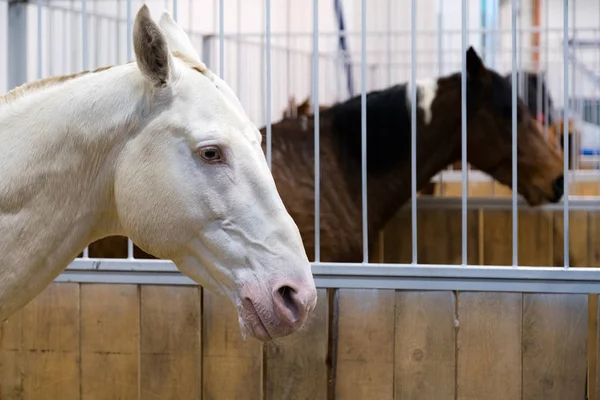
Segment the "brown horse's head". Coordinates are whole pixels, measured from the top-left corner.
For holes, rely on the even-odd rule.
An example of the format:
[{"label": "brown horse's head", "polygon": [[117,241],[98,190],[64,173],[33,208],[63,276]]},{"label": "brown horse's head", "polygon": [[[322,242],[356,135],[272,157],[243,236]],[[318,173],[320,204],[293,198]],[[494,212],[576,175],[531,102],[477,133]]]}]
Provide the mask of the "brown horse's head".
[{"label": "brown horse's head", "polygon": [[[486,68],[482,61],[473,48],[468,49],[466,62],[467,66],[468,160],[474,167],[487,173],[503,184],[512,187],[512,87],[510,82],[493,70]],[[563,159],[559,148],[545,138],[539,125],[522,100],[518,97],[517,110],[517,184],[518,191],[530,205],[538,205],[549,202],[555,203],[561,199],[563,194]]]}]

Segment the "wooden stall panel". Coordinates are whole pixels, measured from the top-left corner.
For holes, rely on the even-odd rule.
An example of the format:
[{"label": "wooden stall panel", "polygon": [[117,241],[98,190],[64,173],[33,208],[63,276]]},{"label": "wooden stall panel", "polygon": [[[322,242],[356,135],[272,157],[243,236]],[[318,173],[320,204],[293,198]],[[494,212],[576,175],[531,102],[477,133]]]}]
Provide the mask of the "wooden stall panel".
[{"label": "wooden stall panel", "polygon": [[335,396],[340,399],[367,400],[376,399],[381,400],[394,399],[394,324],[395,292],[391,290],[366,290],[340,289],[339,294],[339,325],[337,349],[337,366],[335,388]]},{"label": "wooden stall panel", "polygon": [[327,360],[328,346],[328,298],[326,289],[318,289],[318,300],[314,316],[310,319],[306,328],[299,332],[266,345],[266,398],[274,400],[282,399],[299,400],[327,400],[328,376]]},{"label": "wooden stall panel", "polygon": [[141,347],[141,374],[140,391],[142,399],[179,400],[201,399],[201,288],[194,286],[183,286],[143,285],[141,289],[141,329],[140,333]]},{"label": "wooden stall panel", "polygon": [[139,295],[137,285],[81,284],[81,362],[82,398],[87,400],[138,399],[139,351]]},{"label": "wooden stall panel", "polygon": [[523,317],[523,399],[532,400],[555,400],[584,399],[586,392],[587,354],[587,295],[537,294],[524,294]]},{"label": "wooden stall panel", "polygon": [[[590,390],[590,400],[598,400],[600,397],[600,368],[599,364],[600,356],[600,330],[598,326],[598,321],[600,321],[600,302],[598,294],[589,295],[589,309],[590,310],[588,332],[590,333],[588,354],[590,359],[589,372],[590,380],[589,384]],[[597,268],[600,267],[600,245],[598,245],[600,236],[600,213],[590,211],[588,214],[588,233],[587,237],[588,241],[588,266]]]},{"label": "wooden stall panel", "polygon": [[511,293],[495,293],[461,292],[458,299],[457,368],[457,400],[520,400],[522,387],[521,372],[521,347],[522,295]]},{"label": "wooden stall panel", "polygon": [[238,399],[257,400],[262,399],[262,343],[248,336],[244,341],[241,334],[236,310],[227,297],[215,295],[207,290],[203,290],[203,325],[202,329],[203,337],[202,341],[203,349],[203,380],[202,384],[203,400],[217,400]]},{"label": "wooden stall panel", "polygon": [[456,371],[455,348],[455,295],[451,292],[424,292],[398,291],[396,295],[395,330],[395,400],[418,400],[422,399],[455,400],[455,375]]},{"label": "wooden stall panel", "polygon": [[80,378],[79,373],[80,310],[79,305],[79,284],[63,283],[52,283],[23,309],[22,323],[23,387],[23,399],[67,400],[72,399],[79,399]]},{"label": "wooden stall panel", "polygon": [[481,240],[483,255],[482,260],[484,265],[512,265],[512,212],[509,210],[483,210],[482,215],[482,236]]},{"label": "wooden stall panel", "polygon": [[[417,211],[417,230],[418,262],[424,264],[460,264],[462,257],[462,218],[460,209],[425,209]],[[403,209],[396,214],[387,225],[384,231],[384,261],[394,263],[410,263],[412,259],[412,248],[411,211]],[[477,265],[480,256],[478,243],[479,213],[475,210],[468,210],[467,215],[467,258],[469,263]]]},{"label": "wooden stall panel", "polygon": [[23,381],[22,372],[23,368],[22,361],[22,326],[23,308],[14,314],[4,322],[0,322],[0,399],[23,399]]},{"label": "wooden stall panel", "polygon": [[[535,209],[529,210],[519,210],[518,217],[518,230],[517,234],[518,240],[518,262],[520,266],[551,266],[553,262],[553,213],[548,211]],[[511,223],[509,235],[512,239],[512,225]],[[510,211],[507,217],[512,219],[512,211]],[[512,248],[509,247],[510,253],[512,256]]]},{"label": "wooden stall panel", "polygon": [[[573,267],[585,267],[590,265],[589,244],[589,239],[594,237],[592,234],[588,235],[588,211],[573,210],[569,212],[569,264]],[[553,245],[553,266],[564,266],[564,215],[562,211],[557,211],[553,213],[553,234],[554,238]]]}]

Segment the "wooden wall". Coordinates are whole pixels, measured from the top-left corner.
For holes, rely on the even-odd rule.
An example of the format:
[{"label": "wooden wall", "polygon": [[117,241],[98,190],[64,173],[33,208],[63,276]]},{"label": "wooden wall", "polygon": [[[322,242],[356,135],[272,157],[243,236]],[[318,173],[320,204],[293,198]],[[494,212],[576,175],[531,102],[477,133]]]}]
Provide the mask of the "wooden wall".
[{"label": "wooden wall", "polygon": [[[0,327],[0,400],[8,399],[98,399],[372,399],[551,400],[586,399],[598,399],[598,339],[597,328],[598,296],[586,295],[327,289],[320,289],[317,311],[308,328],[301,333],[264,346],[252,339],[242,340],[233,307],[225,299],[206,292],[199,287],[55,283]],[[519,215],[519,263],[531,265],[562,264],[562,213],[527,209]],[[476,264],[511,264],[511,212],[499,210],[473,210],[469,212],[469,262]],[[419,263],[458,263],[460,259],[460,210],[420,210],[418,216]],[[575,267],[600,266],[600,253],[592,241],[600,232],[600,214],[571,211],[571,262]],[[383,236],[381,259],[391,262],[410,262],[410,214],[402,210],[390,223]]]}]

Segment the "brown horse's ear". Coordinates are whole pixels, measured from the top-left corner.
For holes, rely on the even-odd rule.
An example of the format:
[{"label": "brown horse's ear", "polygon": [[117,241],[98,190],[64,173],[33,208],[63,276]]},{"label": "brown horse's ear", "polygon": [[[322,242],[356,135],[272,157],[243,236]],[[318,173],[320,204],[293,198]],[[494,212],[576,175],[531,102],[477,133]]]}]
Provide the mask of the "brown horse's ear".
[{"label": "brown horse's ear", "polygon": [[481,59],[477,53],[471,45],[466,54],[466,63],[467,73],[471,76],[477,78],[482,77],[482,76],[486,69]]}]

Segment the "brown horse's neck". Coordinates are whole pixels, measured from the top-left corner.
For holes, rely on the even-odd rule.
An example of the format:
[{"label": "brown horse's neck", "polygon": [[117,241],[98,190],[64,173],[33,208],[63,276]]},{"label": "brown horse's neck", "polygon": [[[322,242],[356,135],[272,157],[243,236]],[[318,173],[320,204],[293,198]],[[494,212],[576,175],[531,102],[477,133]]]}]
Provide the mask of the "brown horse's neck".
[{"label": "brown horse's neck", "polygon": [[[322,111],[320,121],[320,260],[326,262],[362,262],[362,212],[360,142],[360,101],[348,104],[346,110],[332,109]],[[382,101],[375,95],[368,108],[368,138],[367,153],[368,177],[367,184],[368,198],[369,242],[373,246],[378,233],[399,208],[409,200],[411,195],[411,148],[410,124],[405,107],[406,95],[405,88],[398,87],[382,94]],[[272,170],[278,190],[286,207],[299,227],[309,259],[314,259],[315,227],[314,200],[315,196],[314,163],[314,120],[310,116],[305,123],[299,120],[285,120],[272,125]],[[458,148],[452,135],[460,129],[460,113],[444,113],[450,117],[440,118],[441,114],[436,117],[436,107],[449,107],[436,99],[433,104],[433,120],[427,126],[423,122],[423,114],[419,109],[417,127],[417,190],[421,188],[439,171],[450,163]]]},{"label": "brown horse's neck", "polygon": [[[409,202],[412,192],[411,160],[409,158],[397,168],[377,177],[370,177],[368,182],[369,202],[369,232],[370,240],[374,240],[379,232],[398,210],[402,206],[410,206]],[[439,142],[439,138],[427,128],[423,128],[418,132],[417,140],[416,191],[421,190],[431,179],[437,173],[452,162],[456,153],[456,146],[448,145],[444,146]]]}]

